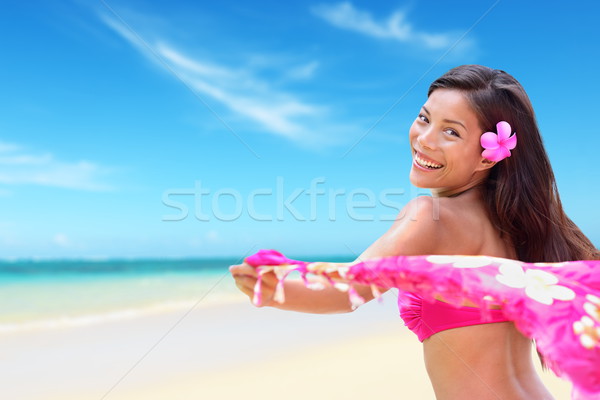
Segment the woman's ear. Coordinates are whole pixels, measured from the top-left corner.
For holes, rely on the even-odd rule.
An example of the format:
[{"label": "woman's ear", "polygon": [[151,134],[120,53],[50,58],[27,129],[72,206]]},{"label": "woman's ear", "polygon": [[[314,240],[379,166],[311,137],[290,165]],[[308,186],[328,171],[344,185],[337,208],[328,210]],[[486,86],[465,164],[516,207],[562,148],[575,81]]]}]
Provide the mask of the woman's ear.
[{"label": "woman's ear", "polygon": [[483,171],[492,168],[496,163],[495,161],[491,161],[486,158],[482,157],[481,158],[481,159],[477,169],[477,171]]}]

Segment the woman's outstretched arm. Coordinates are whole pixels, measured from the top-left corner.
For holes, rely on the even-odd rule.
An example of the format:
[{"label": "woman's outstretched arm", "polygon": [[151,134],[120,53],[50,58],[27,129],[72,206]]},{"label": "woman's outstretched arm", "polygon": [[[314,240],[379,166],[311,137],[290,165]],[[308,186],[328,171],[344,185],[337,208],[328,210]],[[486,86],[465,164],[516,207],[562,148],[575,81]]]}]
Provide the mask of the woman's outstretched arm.
[{"label": "woman's outstretched arm", "polygon": [[[391,256],[429,254],[434,251],[440,235],[439,221],[433,217],[434,205],[431,198],[420,197],[412,200],[399,214],[397,219],[390,229],[361,254],[356,261],[358,262],[370,259]],[[315,290],[305,287],[304,281],[288,279],[284,283],[285,302],[279,303],[273,300],[277,279],[273,272],[268,272],[262,276],[262,306],[269,306],[284,310],[320,314],[343,313],[353,311],[347,294],[331,286],[325,278],[316,276],[309,277],[309,281],[323,283],[323,290]],[[230,271],[236,283],[237,287],[251,299],[254,295],[254,289],[257,279],[257,274],[253,266],[243,264],[230,266]],[[374,298],[370,286],[354,284],[353,286],[360,296],[367,302]],[[381,293],[386,292],[386,288],[379,288]],[[333,263],[339,265],[344,263]]]},{"label": "woman's outstretched arm", "polygon": [[[310,283],[322,283],[323,289],[315,290],[307,288],[301,279],[286,279],[284,285],[285,301],[281,303],[276,302],[273,298],[278,280],[273,272],[268,272],[262,276],[262,302],[260,306],[268,306],[284,310],[320,314],[346,313],[352,311],[347,293],[341,291],[331,286],[325,278],[314,276],[307,277]],[[253,266],[245,264],[231,266],[230,270],[238,288],[252,300],[254,294],[254,288],[257,278],[257,274]],[[365,301],[369,301],[373,299],[370,287],[362,285],[353,286]]]}]

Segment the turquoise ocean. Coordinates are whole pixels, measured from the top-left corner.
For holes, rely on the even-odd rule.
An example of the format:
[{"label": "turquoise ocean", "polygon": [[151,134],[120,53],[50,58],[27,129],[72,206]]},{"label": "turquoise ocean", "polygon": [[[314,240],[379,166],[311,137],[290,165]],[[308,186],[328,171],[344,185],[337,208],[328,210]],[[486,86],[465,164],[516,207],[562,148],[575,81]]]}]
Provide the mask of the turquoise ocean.
[{"label": "turquoise ocean", "polygon": [[[241,300],[245,298],[237,289],[228,271],[228,266],[239,262],[239,258],[201,258],[197,259],[175,259],[91,260],[0,261],[0,333],[60,328],[93,324],[120,319],[134,318],[141,315],[208,306]],[[320,257],[301,257],[305,260],[334,261],[351,261],[348,257]]]},{"label": "turquoise ocean", "polygon": [[239,259],[140,260],[100,260],[6,261],[0,262],[0,332],[82,325],[122,318],[129,318],[145,314],[227,301],[237,295],[233,281],[228,272],[228,267]]}]

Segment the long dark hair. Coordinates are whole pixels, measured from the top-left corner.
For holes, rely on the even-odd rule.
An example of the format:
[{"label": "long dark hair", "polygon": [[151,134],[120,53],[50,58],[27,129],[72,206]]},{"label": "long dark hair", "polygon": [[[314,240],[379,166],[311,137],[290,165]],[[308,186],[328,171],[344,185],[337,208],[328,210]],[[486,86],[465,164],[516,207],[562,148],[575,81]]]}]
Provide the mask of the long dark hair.
[{"label": "long dark hair", "polygon": [[564,212],[557,188],[554,175],[538,128],[533,108],[525,91],[518,81],[506,72],[478,65],[463,65],[452,69],[431,84],[428,95],[437,89],[452,89],[462,91],[478,118],[482,131],[496,131],[497,122],[506,120],[517,133],[518,145],[512,152],[512,156],[501,161],[492,167],[488,178],[484,185],[484,198],[491,221],[500,232],[515,248],[518,260],[529,262],[557,262],[573,260],[600,259],[600,252]]}]

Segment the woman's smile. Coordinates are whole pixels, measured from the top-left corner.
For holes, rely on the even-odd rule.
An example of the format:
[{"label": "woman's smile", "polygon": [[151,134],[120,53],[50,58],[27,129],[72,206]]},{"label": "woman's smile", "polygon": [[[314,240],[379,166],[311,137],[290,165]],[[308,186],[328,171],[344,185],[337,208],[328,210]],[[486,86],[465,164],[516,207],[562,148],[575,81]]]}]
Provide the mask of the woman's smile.
[{"label": "woman's smile", "polygon": [[414,163],[419,169],[427,171],[433,171],[438,170],[444,167],[444,165],[430,158],[415,150],[414,153]]}]

